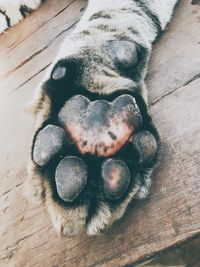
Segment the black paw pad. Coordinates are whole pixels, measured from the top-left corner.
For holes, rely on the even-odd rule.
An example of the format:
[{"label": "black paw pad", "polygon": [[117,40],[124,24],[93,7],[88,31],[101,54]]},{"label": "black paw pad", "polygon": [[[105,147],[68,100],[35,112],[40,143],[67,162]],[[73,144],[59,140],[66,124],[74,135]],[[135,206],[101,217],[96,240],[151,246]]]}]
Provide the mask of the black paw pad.
[{"label": "black paw pad", "polygon": [[52,75],[52,79],[57,80],[59,80],[65,78],[66,74],[67,76],[67,71],[66,67],[62,66],[58,66],[53,70]]},{"label": "black paw pad", "polygon": [[36,137],[33,152],[33,159],[36,164],[42,167],[43,166],[47,164],[52,158],[60,152],[65,144],[66,140],[66,135],[65,131],[61,128],[53,125],[48,125],[38,133]]},{"label": "black paw pad", "polygon": [[137,64],[138,60],[137,50],[136,46],[133,42],[121,40],[119,41],[110,41],[108,44],[110,51],[111,49],[112,55],[110,56],[114,57],[114,61],[116,64],[118,66],[125,69],[132,67]]},{"label": "black paw pad", "polygon": [[58,165],[56,170],[55,179],[56,183],[57,191],[61,199],[67,202],[71,202],[75,200],[79,195],[85,186],[87,181],[87,168],[85,164],[81,159],[76,157],[68,156],[63,159]]},{"label": "black paw pad", "polygon": [[59,121],[63,126],[76,144],[80,152],[83,154],[89,153],[94,155],[106,157],[113,155],[127,142],[134,132],[141,124],[141,115],[138,107],[133,97],[129,95],[124,95],[119,97],[111,103],[104,100],[91,101],[87,98],[81,95],[77,95],[66,102],[64,106],[61,110],[58,116]]},{"label": "black paw pad", "polygon": [[148,166],[152,164],[155,159],[157,152],[158,148],[157,143],[155,138],[150,132],[146,131],[141,131],[134,136],[132,140],[132,143],[134,147],[138,153],[140,157],[140,161],[139,163],[145,166]]},{"label": "black paw pad", "polygon": [[103,163],[102,168],[102,172],[103,182],[104,192],[107,199],[114,200],[118,199],[125,193],[128,188],[130,182],[130,178],[131,178],[130,172],[125,162],[121,160],[109,159]]}]

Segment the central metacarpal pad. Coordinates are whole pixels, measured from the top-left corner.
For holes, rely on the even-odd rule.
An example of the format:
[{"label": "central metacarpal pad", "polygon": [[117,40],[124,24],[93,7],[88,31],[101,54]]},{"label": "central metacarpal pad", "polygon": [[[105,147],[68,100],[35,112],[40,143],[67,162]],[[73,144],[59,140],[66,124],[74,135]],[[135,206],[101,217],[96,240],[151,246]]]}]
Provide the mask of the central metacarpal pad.
[{"label": "central metacarpal pad", "polygon": [[119,97],[112,102],[111,103],[104,100],[91,101],[86,97],[79,95],[73,97],[65,103],[58,116],[59,121],[70,135],[73,140],[82,154],[86,154],[87,153],[99,156],[107,157],[114,154],[128,141],[135,131],[141,124],[142,118],[138,107],[133,97],[127,94]]}]

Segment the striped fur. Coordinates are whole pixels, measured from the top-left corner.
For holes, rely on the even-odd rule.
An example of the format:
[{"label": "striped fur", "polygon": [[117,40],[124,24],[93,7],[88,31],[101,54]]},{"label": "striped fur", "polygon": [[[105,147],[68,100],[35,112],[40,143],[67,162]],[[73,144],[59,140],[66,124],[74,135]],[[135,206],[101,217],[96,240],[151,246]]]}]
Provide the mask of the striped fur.
[{"label": "striped fur", "polygon": [[37,9],[40,5],[42,1],[43,0],[0,0],[0,34],[2,33],[8,28],[12,27],[20,21],[27,15],[32,12],[32,11]]}]

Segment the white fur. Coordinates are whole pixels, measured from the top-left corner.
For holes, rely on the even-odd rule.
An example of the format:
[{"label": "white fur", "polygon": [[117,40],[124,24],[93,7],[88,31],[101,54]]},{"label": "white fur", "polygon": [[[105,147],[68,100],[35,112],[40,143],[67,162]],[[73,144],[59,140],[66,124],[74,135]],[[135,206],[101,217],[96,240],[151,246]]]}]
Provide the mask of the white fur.
[{"label": "white fur", "polygon": [[[164,29],[169,21],[170,21],[173,10],[175,5],[178,1],[179,0],[151,0],[150,2],[149,0],[149,5],[152,10],[157,14],[160,20],[163,31]],[[148,2],[147,0],[146,2]]]},{"label": "white fur", "polygon": [[112,216],[112,213],[108,205],[107,204],[102,202],[100,205],[100,206],[97,211],[96,216],[95,214],[89,223],[88,222],[87,229],[87,234],[91,236],[97,235],[108,226]]},{"label": "white fur", "polygon": [[4,15],[2,14],[0,14],[0,33],[3,32],[4,32],[4,31],[7,27],[7,23]]},{"label": "white fur", "polygon": [[[40,5],[41,4],[41,0],[0,0],[0,10],[4,11],[9,18],[10,20],[11,27],[18,23],[19,22],[23,19],[23,17],[19,11],[21,6],[25,5],[29,8],[33,10],[37,9]],[[0,33],[4,32],[7,28],[7,23],[5,18],[4,16],[4,21],[5,22],[1,23],[2,19],[0,15]]]},{"label": "white fur", "polygon": [[150,170],[147,170],[143,177],[143,183],[140,187],[137,193],[134,197],[136,199],[143,199],[147,198],[148,194],[149,195],[152,184],[152,178],[151,178],[153,171],[153,169],[148,169]]}]

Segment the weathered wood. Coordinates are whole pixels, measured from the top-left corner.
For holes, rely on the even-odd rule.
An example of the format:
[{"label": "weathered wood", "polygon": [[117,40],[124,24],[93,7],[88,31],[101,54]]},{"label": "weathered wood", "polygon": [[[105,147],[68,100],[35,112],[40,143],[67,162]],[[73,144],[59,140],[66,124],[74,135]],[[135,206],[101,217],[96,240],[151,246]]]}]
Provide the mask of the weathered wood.
[{"label": "weathered wood", "polygon": [[149,98],[150,102],[155,102],[165,95],[180,87],[181,87],[189,82],[193,79],[200,77],[200,38],[199,40],[200,32],[200,21],[199,17],[200,11],[200,5],[192,5],[190,1],[181,0],[175,12],[172,21],[165,32],[154,46],[152,56],[151,55],[150,67],[147,76],[147,85],[150,90],[150,94]]},{"label": "weathered wood", "polygon": [[[53,17],[51,21],[50,21],[42,27],[40,27],[30,36],[23,42],[16,47],[9,53],[3,56],[0,64],[1,72],[1,81],[0,88],[9,88],[6,90],[13,90],[19,88],[23,83],[27,81],[33,77],[39,72],[47,67],[51,63],[55,56],[59,48],[60,44],[68,32],[79,20],[83,10],[86,5],[86,1],[82,0],[78,0],[80,1],[75,1],[65,9],[57,16]],[[36,69],[35,66],[39,66]],[[27,51],[27,46],[28,48],[28,54]],[[48,29],[51,28],[51,31]]]},{"label": "weathered wood", "polygon": [[[198,73],[198,63],[200,59],[200,53],[195,54],[196,46],[193,42],[199,30],[199,26],[195,16],[195,20],[191,22],[191,15],[187,10],[198,10],[199,6],[189,8],[189,4],[182,1],[174,20],[168,31],[156,45],[155,51],[150,66],[148,83],[153,103],[151,111],[162,138],[162,162],[155,174],[154,183],[150,198],[144,201],[136,201],[132,203],[124,218],[118,222],[105,234],[99,237],[90,238],[85,235],[71,239],[57,237],[44,206],[35,206],[27,202],[22,195],[23,183],[26,177],[26,166],[29,153],[29,145],[33,127],[33,117],[23,112],[24,105],[31,97],[36,86],[43,74],[41,64],[50,62],[55,54],[61,40],[57,37],[52,48],[45,48],[35,61],[36,56],[17,70],[7,76],[0,84],[0,145],[1,149],[0,174],[1,179],[0,196],[0,245],[0,266],[84,266],[124,266],[154,255],[159,252],[183,241],[192,238],[200,233],[200,202],[199,198],[200,192],[199,180],[200,172],[200,123],[198,116],[200,109],[200,100],[199,95],[200,79],[191,82],[186,86],[180,86]],[[29,51],[33,53],[32,47],[26,37],[28,33],[27,29],[34,20],[35,13],[18,26],[22,43],[17,45],[27,49],[25,56],[27,56]],[[38,45],[39,50],[43,47],[44,41],[37,41],[45,37],[43,30],[34,38],[38,28],[31,26],[34,32],[29,38]],[[61,25],[62,21],[58,18],[68,9],[64,9],[58,16],[56,24],[53,19],[48,21],[48,29],[52,29],[52,25]],[[54,3],[56,9],[55,13],[62,9],[64,1],[53,1],[52,8]],[[177,72],[173,71],[180,61],[181,68],[177,70],[180,79],[179,83],[173,82]],[[6,57],[0,61],[0,68],[5,67],[9,72],[10,66],[6,68]],[[48,30],[49,40],[55,39],[55,31]],[[2,49],[8,45],[2,35],[0,39]],[[176,64],[167,59],[167,50],[173,60],[173,52]],[[183,29],[179,33],[176,27],[176,22]],[[31,79],[15,90],[17,86],[27,79]],[[10,36],[10,45],[16,38],[16,32],[14,37]],[[176,43],[178,52],[170,50]],[[21,63],[22,59],[19,55],[18,61],[13,59],[16,64]],[[69,23],[73,20],[73,14],[71,9]],[[12,48],[12,57],[18,57]],[[193,38],[189,35],[189,29],[194,34]],[[77,5],[82,5],[82,1],[77,0]],[[162,83],[162,77],[166,77],[166,82]],[[43,25],[48,18],[45,14]],[[193,54],[186,51],[195,49]],[[52,1],[47,1],[46,12],[48,5]],[[184,33],[184,26],[188,31]],[[181,38],[186,45],[182,45]],[[182,15],[181,9],[187,18]],[[53,18],[53,10],[50,16]],[[22,53],[22,49],[16,53]],[[190,62],[190,68],[186,65]]]},{"label": "weathered wood", "polygon": [[33,129],[33,125],[34,121],[32,116],[24,111],[26,105],[31,99],[35,88],[37,84],[42,78],[45,72],[42,72],[30,81],[25,84],[21,89],[14,92],[6,94],[6,89],[2,92],[0,89],[0,126],[2,130],[0,132],[0,144],[1,150],[0,171],[0,175],[2,183],[0,189],[0,196],[2,195],[24,181],[24,177],[26,176],[25,165],[27,161],[29,150],[27,145],[30,143]]},{"label": "weathered wood", "polygon": [[165,266],[179,266],[184,267],[188,266],[193,267],[199,267],[200,259],[200,238],[198,237],[196,238],[191,239],[193,240],[188,240],[180,245],[177,246],[167,250],[162,253],[159,254],[155,257],[154,258],[147,261],[141,263],[141,264],[137,265],[137,267],[144,267],[144,266],[148,267],[152,266],[156,267]]},{"label": "weathered wood", "polygon": [[[12,29],[8,29],[7,34],[1,35],[1,45],[3,42],[3,46],[0,47],[0,57],[8,55],[14,49],[26,40],[36,33],[40,29],[46,27],[44,26],[50,22],[55,21],[60,14],[64,14],[67,9],[72,6],[74,2],[81,2],[74,0],[59,0],[59,3],[57,3],[57,0],[52,0],[50,1],[44,1],[43,5],[36,11],[34,12],[25,19],[18,24]],[[58,24],[57,34],[59,34],[59,28],[68,25]],[[81,1],[86,4],[80,8],[82,12],[88,1],[84,0],[86,1]],[[41,37],[37,41],[41,41],[46,39]],[[56,28],[51,30],[55,32]],[[26,26],[28,23],[28,27]]]},{"label": "weathered wood", "polygon": [[[40,55],[43,51],[54,43],[62,34],[62,39],[63,39],[69,29],[79,20],[83,10],[83,7],[85,7],[86,1],[82,0],[83,1],[71,1],[71,4],[68,3],[68,8],[63,10],[59,15],[54,17],[48,22],[41,27],[39,27],[31,36],[27,37],[25,41],[19,44],[8,53],[4,54],[1,58],[6,58],[5,64],[6,64],[4,69],[3,67],[0,76],[4,77],[8,75],[25,64],[30,63],[33,57]],[[29,53],[25,53],[27,46],[29,50]],[[51,28],[51,32],[49,32],[49,25]],[[58,40],[58,44],[62,41]],[[68,0],[65,5],[67,5]],[[62,23],[59,22],[62,21]]]}]

